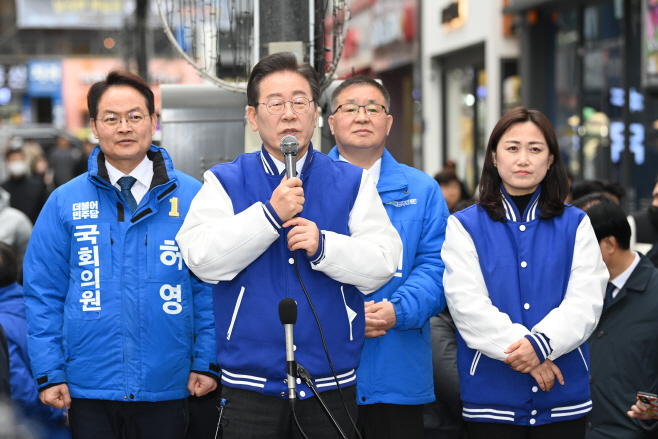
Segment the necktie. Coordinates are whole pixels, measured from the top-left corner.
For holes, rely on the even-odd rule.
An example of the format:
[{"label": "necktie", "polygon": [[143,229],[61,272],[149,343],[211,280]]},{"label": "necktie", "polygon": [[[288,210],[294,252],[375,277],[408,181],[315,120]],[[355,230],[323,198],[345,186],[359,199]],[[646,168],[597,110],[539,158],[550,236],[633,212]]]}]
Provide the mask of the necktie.
[{"label": "necktie", "polygon": [[609,282],[607,286],[604,300],[603,311],[605,311],[610,305],[613,299],[612,294],[615,288],[616,288],[614,284]]},{"label": "necktie", "polygon": [[137,203],[134,197],[131,192],[132,187],[136,181],[135,177],[127,176],[119,178],[118,183],[121,188],[121,193],[126,201],[127,201],[130,207],[132,213],[134,213],[137,207]]}]

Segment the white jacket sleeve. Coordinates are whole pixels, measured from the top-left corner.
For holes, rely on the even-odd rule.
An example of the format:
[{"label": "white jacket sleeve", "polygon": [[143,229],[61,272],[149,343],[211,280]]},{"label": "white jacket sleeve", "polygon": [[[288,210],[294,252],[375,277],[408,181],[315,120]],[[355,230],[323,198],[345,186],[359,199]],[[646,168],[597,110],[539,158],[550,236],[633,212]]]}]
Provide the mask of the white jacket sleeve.
[{"label": "white jacket sleeve", "polygon": [[457,329],[469,348],[480,351],[490,358],[503,361],[508,355],[504,353],[507,348],[530,332],[525,326],[512,322],[508,315],[498,310],[491,302],[480,266],[479,259],[473,240],[460,222],[453,216],[449,216],[445,240],[442,251],[442,258],[445,264],[444,285],[446,300]]},{"label": "white jacket sleeve", "polygon": [[279,234],[266,217],[262,203],[256,203],[237,215],[234,212],[231,200],[221,184],[212,172],[208,171],[204,174],[204,185],[193,200],[182,227],[176,236],[183,258],[190,269],[203,281],[215,284],[220,281],[230,280],[257,258],[278,238]]},{"label": "white jacket sleeve", "polygon": [[577,230],[570,276],[564,299],[558,307],[554,309],[531,330],[543,334],[550,339],[550,344],[553,351],[548,358],[553,360],[575,349],[587,340],[597,325],[602,309],[606,286],[609,279],[609,273],[602,259],[600,248],[589,218],[585,215]]},{"label": "white jacket sleeve", "polygon": [[391,223],[371,177],[368,171],[364,169],[358,195],[349,216],[349,236],[327,231],[322,231],[325,241],[324,258],[316,264],[312,264],[313,269],[320,271],[337,281],[354,286],[364,294],[372,293],[389,281],[396,272],[402,250],[402,242],[397,232]]}]

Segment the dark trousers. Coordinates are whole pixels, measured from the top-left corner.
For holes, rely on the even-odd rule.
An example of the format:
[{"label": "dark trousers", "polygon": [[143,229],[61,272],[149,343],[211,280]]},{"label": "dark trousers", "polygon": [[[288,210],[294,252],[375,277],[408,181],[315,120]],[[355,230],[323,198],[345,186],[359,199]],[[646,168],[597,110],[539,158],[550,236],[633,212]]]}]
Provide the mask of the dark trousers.
[{"label": "dark trousers", "polygon": [[586,418],[584,417],[570,421],[558,422],[536,426],[525,426],[491,423],[486,423],[466,422],[469,439],[572,439],[584,439],[585,435],[586,422]]},{"label": "dark trousers", "polygon": [[188,406],[187,399],[158,402],[128,402],[73,398],[69,412],[69,420],[71,432],[73,439],[184,439],[188,422]]},{"label": "dark trousers", "polygon": [[[221,421],[224,439],[263,439],[302,438],[293,418],[288,400],[261,394],[257,392],[224,386],[222,390],[222,398],[226,398],[226,407],[223,413]],[[312,397],[304,400],[297,401],[296,410],[297,418],[305,434],[311,439],[330,439],[341,438],[340,434],[322,408],[316,397]],[[321,392],[322,398],[348,438],[355,439],[355,431],[340,398],[338,390]],[[356,421],[357,412],[356,403],[356,386],[342,388],[343,398],[352,419]]]},{"label": "dark trousers", "polygon": [[358,405],[358,418],[357,425],[364,439],[424,439],[423,413],[424,409],[424,405],[401,405],[376,403],[368,405]]},{"label": "dark trousers", "polygon": [[188,428],[184,439],[214,439],[217,432],[217,439],[222,439],[221,432],[218,432],[218,428],[220,399],[222,385],[218,383],[218,387],[213,391],[201,397],[193,396],[188,397],[189,421]]}]

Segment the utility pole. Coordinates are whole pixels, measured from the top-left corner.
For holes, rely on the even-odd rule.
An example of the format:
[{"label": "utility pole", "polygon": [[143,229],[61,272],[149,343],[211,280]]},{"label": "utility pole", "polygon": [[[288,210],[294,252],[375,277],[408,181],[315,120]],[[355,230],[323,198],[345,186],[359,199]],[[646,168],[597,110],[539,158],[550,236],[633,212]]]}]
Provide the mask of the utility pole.
[{"label": "utility pole", "polygon": [[260,0],[258,13],[260,14],[260,24],[259,28],[260,36],[259,59],[276,52],[285,51],[291,51],[302,55],[299,61],[313,62],[308,57],[308,46],[304,43],[309,41],[310,11],[310,0],[280,0],[276,1]]},{"label": "utility pole", "polygon": [[148,63],[147,30],[148,32],[147,22],[148,0],[137,0],[135,14],[135,37],[133,41],[134,47],[134,51],[137,62],[139,76],[147,82],[148,82]]}]

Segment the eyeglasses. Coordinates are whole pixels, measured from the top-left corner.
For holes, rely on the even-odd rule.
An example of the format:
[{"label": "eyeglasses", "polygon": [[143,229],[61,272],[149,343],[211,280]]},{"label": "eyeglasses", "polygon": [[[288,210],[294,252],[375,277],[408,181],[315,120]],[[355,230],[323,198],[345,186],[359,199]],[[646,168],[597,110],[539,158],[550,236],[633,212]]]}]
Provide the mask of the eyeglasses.
[{"label": "eyeglasses", "polygon": [[290,101],[285,101],[281,99],[272,99],[265,103],[259,103],[259,105],[265,105],[269,113],[273,115],[278,115],[282,114],[285,110],[285,103],[291,103],[291,106],[294,112],[300,114],[306,113],[310,109],[310,104],[314,100],[309,100],[304,97],[298,97]]},{"label": "eyeglasses", "polygon": [[[127,124],[134,128],[138,127],[143,123],[146,118],[144,114],[138,111],[133,111],[126,114],[125,119]],[[101,119],[102,124],[108,129],[112,130],[117,128],[121,124],[121,119],[118,115],[111,113],[104,115]]]},{"label": "eyeglasses", "polygon": [[367,116],[373,117],[377,117],[386,112],[386,107],[380,104],[369,104],[360,106],[355,104],[343,104],[337,107],[333,114],[337,113],[339,109],[343,115],[348,116],[354,116],[358,114],[360,108],[364,108],[364,111]]}]

